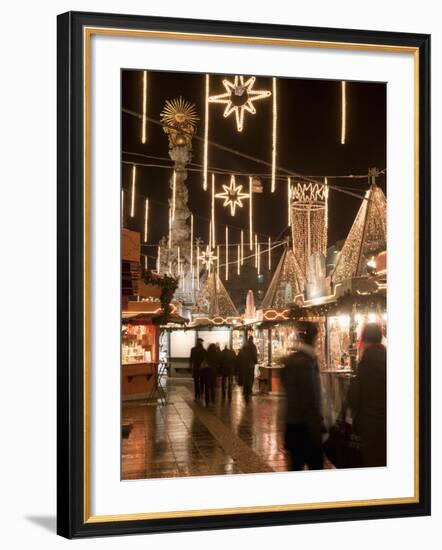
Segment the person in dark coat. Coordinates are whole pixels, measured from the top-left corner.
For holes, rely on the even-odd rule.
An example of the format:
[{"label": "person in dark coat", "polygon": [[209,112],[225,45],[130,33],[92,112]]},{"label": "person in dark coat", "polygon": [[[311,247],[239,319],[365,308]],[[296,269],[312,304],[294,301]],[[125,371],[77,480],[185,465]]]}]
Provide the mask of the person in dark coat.
[{"label": "person in dark coat", "polygon": [[241,381],[243,389],[244,402],[249,403],[252,392],[254,377],[255,364],[258,362],[257,355],[257,350],[251,335],[240,350],[238,356],[239,377]]},{"label": "person in dark coat", "polygon": [[297,332],[300,342],[297,346],[297,350],[286,357],[283,362],[284,366],[281,372],[281,376],[286,396],[286,423],[285,446],[290,456],[290,470],[302,470],[306,464],[310,470],[323,469],[322,434],[323,421],[321,411],[321,389],[316,352],[316,344],[318,332],[316,324],[311,322],[299,322],[297,328]]},{"label": "person in dark coat", "polygon": [[225,399],[227,394],[228,399],[231,400],[232,396],[233,377],[235,368],[236,355],[234,351],[228,348],[227,343],[224,348],[220,354],[221,375],[222,379],[222,399]]},{"label": "person in dark coat", "polygon": [[361,336],[362,344],[362,352],[360,361],[357,368],[357,373],[350,385],[347,397],[347,404],[352,411],[354,432],[360,437],[361,447],[361,459],[363,467],[386,466],[386,349],[382,343],[382,330],[376,323],[369,323],[364,328]]},{"label": "person in dark coat", "polygon": [[194,382],[194,400],[197,401],[201,398],[201,383],[200,374],[201,365],[205,358],[206,352],[203,346],[203,339],[197,337],[197,342],[195,346],[191,349],[190,358],[190,366],[192,375]]},{"label": "person in dark coat", "polygon": [[217,351],[215,344],[210,344],[207,350],[206,356],[201,373],[202,391],[204,394],[206,407],[215,402],[215,396],[217,372],[219,365],[219,354]]}]

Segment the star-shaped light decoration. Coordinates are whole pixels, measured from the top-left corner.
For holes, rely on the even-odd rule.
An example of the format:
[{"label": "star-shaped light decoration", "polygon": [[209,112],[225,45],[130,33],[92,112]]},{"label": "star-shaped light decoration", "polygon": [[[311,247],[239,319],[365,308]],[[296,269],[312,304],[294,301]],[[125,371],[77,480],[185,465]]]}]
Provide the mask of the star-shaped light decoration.
[{"label": "star-shaped light decoration", "polygon": [[223,115],[225,118],[234,112],[236,117],[237,131],[242,133],[244,122],[244,112],[247,111],[252,114],[256,114],[256,110],[253,104],[256,101],[269,97],[272,92],[265,90],[254,90],[253,87],[257,77],[251,77],[244,82],[244,76],[240,76],[236,75],[233,82],[226,79],[223,80],[223,84],[227,92],[221,94],[208,97],[209,103],[222,103],[226,105]]},{"label": "star-shaped light decoration", "polygon": [[250,198],[248,193],[243,193],[242,191],[243,185],[236,185],[235,176],[231,174],[230,182],[230,186],[222,185],[224,191],[215,195],[215,197],[220,199],[224,199],[223,207],[230,206],[230,210],[231,216],[234,216],[236,211],[236,206],[243,207],[242,200]]},{"label": "star-shaped light decoration", "polygon": [[203,251],[199,257],[202,263],[210,273],[212,265],[214,264],[218,257],[213,253],[215,252],[208,247],[210,246],[207,246],[205,251]]}]

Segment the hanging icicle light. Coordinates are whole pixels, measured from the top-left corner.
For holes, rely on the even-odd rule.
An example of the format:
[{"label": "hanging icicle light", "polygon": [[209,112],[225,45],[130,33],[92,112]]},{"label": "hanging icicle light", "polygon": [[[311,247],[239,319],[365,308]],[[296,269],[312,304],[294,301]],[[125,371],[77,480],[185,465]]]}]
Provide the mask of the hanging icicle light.
[{"label": "hanging icicle light", "polygon": [[157,261],[157,272],[160,273],[161,269],[161,248],[158,244]]},{"label": "hanging icicle light", "polygon": [[173,222],[175,220],[176,200],[176,172],[174,169],[173,173],[172,192],[172,218]]},{"label": "hanging icicle light", "polygon": [[268,240],[268,269],[271,270],[271,237],[269,237]]},{"label": "hanging icicle light", "polygon": [[241,257],[241,249],[240,245],[237,245],[237,275],[240,275]]},{"label": "hanging icicle light", "polygon": [[256,233],[255,235],[255,268],[259,267],[258,266],[258,238]]},{"label": "hanging icicle light", "polygon": [[141,141],[144,145],[147,140],[147,71],[143,71],[143,88],[142,111],[142,126]]},{"label": "hanging icicle light", "polygon": [[136,182],[136,165],[132,165],[132,178],[131,199],[131,207],[130,216],[134,218],[135,212],[135,202]]},{"label": "hanging icicle light", "polygon": [[145,201],[145,211],[144,230],[144,242],[147,242],[148,238],[148,221],[149,205],[149,201],[147,198]]},{"label": "hanging icicle light", "polygon": [[211,235],[212,241],[212,248],[214,248],[216,244],[215,233],[215,174],[212,173],[211,180],[211,223],[212,231]]},{"label": "hanging icicle light", "polygon": [[200,262],[199,264],[200,258],[200,249],[199,245],[197,245],[196,254],[196,268],[197,274],[196,272],[197,280],[197,288],[199,291],[200,285]]},{"label": "hanging icicle light", "polygon": [[226,249],[225,256],[225,278],[226,282],[228,280],[229,272],[229,237],[228,226],[226,226],[225,231],[225,251]]},{"label": "hanging icicle light", "polygon": [[253,200],[253,179],[250,175],[249,178],[249,198],[250,196],[249,203],[249,246],[250,250],[253,250],[253,210],[252,206]]},{"label": "hanging icicle light", "polygon": [[203,189],[207,191],[208,167],[208,143],[209,121],[209,74],[206,74],[205,81],[205,110],[204,133],[204,144],[203,177]]},{"label": "hanging icicle light", "polygon": [[148,258],[146,254],[144,257],[144,267],[146,271],[148,268]]},{"label": "hanging icicle light", "polygon": [[272,161],[271,184],[271,192],[275,192],[276,180],[276,159],[277,137],[277,99],[276,78],[274,77],[272,78],[273,90],[273,107],[272,112],[273,116],[272,123]]},{"label": "hanging icicle light", "polygon": [[243,265],[244,259],[244,232],[245,231],[241,230],[241,238],[240,236],[241,244],[241,257],[240,262],[241,260],[241,265]]},{"label": "hanging icicle light", "polygon": [[211,248],[212,242],[212,224],[210,220],[209,225],[209,233],[208,238],[209,248]]},{"label": "hanging icicle light", "polygon": [[346,105],[347,101],[346,92],[346,81],[342,81],[341,84],[341,144],[345,144],[346,140]]},{"label": "hanging icicle light", "polygon": [[258,243],[257,248],[257,272],[258,276],[260,275],[261,271],[261,245],[262,244]]},{"label": "hanging icicle light", "polygon": [[219,278],[219,273],[220,255],[220,249],[219,245],[217,245],[216,250],[217,261],[216,270],[217,275]]}]

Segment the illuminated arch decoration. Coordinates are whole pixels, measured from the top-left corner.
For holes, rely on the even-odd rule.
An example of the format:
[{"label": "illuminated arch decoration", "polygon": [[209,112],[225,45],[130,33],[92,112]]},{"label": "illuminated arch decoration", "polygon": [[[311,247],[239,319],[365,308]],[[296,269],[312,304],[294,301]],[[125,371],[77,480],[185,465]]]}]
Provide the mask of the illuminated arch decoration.
[{"label": "illuminated arch decoration", "polygon": [[230,186],[223,184],[222,186],[224,190],[222,193],[217,193],[215,196],[216,198],[224,200],[223,207],[230,207],[230,212],[231,216],[235,216],[236,208],[237,206],[241,208],[243,207],[243,200],[250,198],[250,194],[242,192],[243,186],[241,185],[236,185],[235,176],[231,174],[230,182]]},{"label": "illuminated arch decoration", "polygon": [[253,87],[257,78],[253,76],[246,80],[244,76],[235,75],[233,82],[223,78],[222,84],[226,90],[226,93],[209,96],[209,103],[218,103],[226,105],[223,115],[225,119],[234,112],[238,132],[242,132],[244,125],[244,121],[245,111],[255,115],[256,111],[253,103],[271,96],[271,91],[265,90],[254,90]]}]

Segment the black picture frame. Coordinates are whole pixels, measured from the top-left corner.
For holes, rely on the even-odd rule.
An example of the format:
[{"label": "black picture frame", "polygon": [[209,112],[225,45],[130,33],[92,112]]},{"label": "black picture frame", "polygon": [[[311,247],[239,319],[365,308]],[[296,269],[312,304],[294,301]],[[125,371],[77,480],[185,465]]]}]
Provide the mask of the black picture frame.
[{"label": "black picture frame", "polygon": [[[58,435],[57,500],[58,534],[68,538],[259,526],[428,515],[430,511],[430,198],[430,35],[419,34],[291,26],[94,13],[69,12],[58,16],[57,65],[58,197],[58,286],[57,291],[58,311],[57,425]],[[110,27],[114,29],[134,29],[169,32],[194,33],[338,43],[345,45],[359,44],[393,46],[414,48],[418,59],[419,111],[418,141],[419,149],[419,201],[418,205],[419,221],[419,311],[419,440],[418,499],[411,503],[296,510],[170,518],[99,521],[89,521],[85,514],[85,470],[84,407],[86,398],[84,379],[84,275],[85,271],[84,258],[84,147],[84,45],[83,34],[85,27]]]}]

